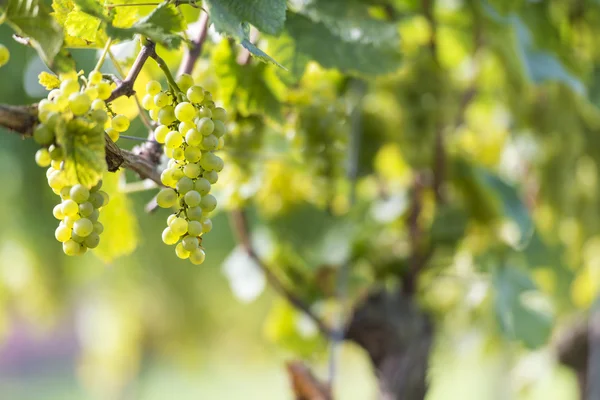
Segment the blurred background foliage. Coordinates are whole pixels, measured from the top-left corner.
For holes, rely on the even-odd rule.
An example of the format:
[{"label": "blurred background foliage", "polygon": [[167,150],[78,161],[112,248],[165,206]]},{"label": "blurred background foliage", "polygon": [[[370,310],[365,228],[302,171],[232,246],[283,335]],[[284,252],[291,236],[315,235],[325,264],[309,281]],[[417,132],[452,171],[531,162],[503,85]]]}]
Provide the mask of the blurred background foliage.
[{"label": "blurred background foliage", "polygon": [[[291,1],[284,32],[278,36],[260,35],[257,44],[288,70],[255,61],[240,66],[238,46],[212,31],[193,75],[231,115],[226,164],[217,189],[222,212],[215,219],[213,232],[206,236],[207,262],[199,268],[177,259],[159,238],[166,214],[143,212],[154,191],[125,193],[136,178],[128,173],[108,174],[104,179],[112,200],[100,217],[106,228],[99,250],[82,258],[65,258],[54,240],[53,195],[46,187],[44,173],[33,163],[35,144],[8,133],[0,136],[0,324],[0,392],[5,399],[57,398],[158,399],[177,392],[178,398],[291,399],[282,360],[300,356],[325,372],[327,345],[310,320],[272,293],[257,266],[236,243],[225,211],[244,207],[251,217],[253,239],[258,253],[325,321],[331,321],[337,309],[335,277],[342,265],[350,265],[348,296],[353,303],[377,286],[396,287],[407,273],[414,246],[410,223],[415,195],[419,190],[419,247],[432,250],[428,263],[419,273],[416,294],[421,305],[435,318],[436,338],[430,362],[428,399],[576,399],[578,389],[574,375],[555,360],[555,335],[589,310],[600,286],[600,214],[598,184],[600,153],[600,52],[595,40],[599,35],[600,1],[414,0]],[[44,96],[36,75],[45,68],[33,50],[13,42],[9,27],[2,25],[0,39],[11,50],[11,61],[2,69],[0,103],[28,104]],[[375,397],[376,385],[365,352],[350,344],[345,345],[335,389],[340,399],[366,399]],[[112,47],[119,64],[130,65],[140,46],[135,40]],[[91,49],[74,49],[78,69],[91,70],[97,54]],[[162,74],[150,63],[139,77],[136,89]],[[160,49],[159,53],[176,70],[183,52]],[[138,112],[132,100],[122,98],[116,107],[133,119]],[[182,10],[192,35],[199,11],[183,5]],[[347,163],[357,151],[356,182],[346,179]],[[144,127],[137,119],[128,133],[146,137]],[[152,7],[126,7],[135,16],[148,14]],[[105,72],[119,73],[113,62],[105,64]],[[124,26],[137,19],[124,14]]]}]

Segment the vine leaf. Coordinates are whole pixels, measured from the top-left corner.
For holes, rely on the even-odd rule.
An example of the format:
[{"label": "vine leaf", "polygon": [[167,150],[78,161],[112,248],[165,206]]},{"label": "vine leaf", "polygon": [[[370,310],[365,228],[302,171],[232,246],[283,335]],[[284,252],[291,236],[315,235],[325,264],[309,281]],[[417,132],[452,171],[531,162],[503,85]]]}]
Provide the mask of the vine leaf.
[{"label": "vine leaf", "polygon": [[0,7],[5,9],[7,23],[14,29],[17,34],[29,38],[32,45],[49,68],[62,72],[70,70],[72,66],[71,60],[65,52],[61,51],[64,37],[63,32],[60,26],[50,15],[49,10],[44,3],[37,0],[8,0],[8,1],[0,3]]},{"label": "vine leaf", "polygon": [[178,48],[181,42],[181,37],[174,33],[184,30],[184,22],[181,16],[172,4],[165,2],[156,7],[151,13],[128,28],[117,27],[112,24],[112,19],[105,15],[101,6],[94,0],[75,0],[76,4],[81,8],[81,11],[94,17],[100,20],[106,24],[106,32],[109,37],[116,40],[127,40],[132,38],[136,34],[140,34],[146,36],[153,41],[171,49]]},{"label": "vine leaf", "polygon": [[77,118],[70,121],[64,126],[57,128],[57,141],[63,147],[65,154],[64,170],[69,185],[80,183],[83,185],[90,186],[96,185],[102,177],[103,172],[107,169],[105,158],[104,130],[96,123],[81,118]]},{"label": "vine leaf", "polygon": [[119,189],[119,180],[124,171],[118,171],[114,173],[104,173],[102,189],[108,193],[110,197],[110,202],[103,208],[99,219],[105,228],[100,244],[95,250],[95,254],[105,262],[110,262],[119,257],[129,255],[137,248],[140,228],[132,202],[126,194],[122,193]]},{"label": "vine leaf", "polygon": [[[207,0],[210,16],[216,30],[221,33],[234,38],[239,41],[241,45],[260,61],[273,64],[282,67],[275,60],[250,42],[248,22],[254,25],[263,32],[275,34],[283,28],[283,24],[285,20],[285,1],[275,0],[252,0],[248,1],[232,0]],[[283,2],[283,16],[281,19],[281,26],[278,24],[270,24],[266,22],[275,14],[272,8],[281,10],[281,7],[271,7]],[[272,20],[278,20],[275,16]]]}]

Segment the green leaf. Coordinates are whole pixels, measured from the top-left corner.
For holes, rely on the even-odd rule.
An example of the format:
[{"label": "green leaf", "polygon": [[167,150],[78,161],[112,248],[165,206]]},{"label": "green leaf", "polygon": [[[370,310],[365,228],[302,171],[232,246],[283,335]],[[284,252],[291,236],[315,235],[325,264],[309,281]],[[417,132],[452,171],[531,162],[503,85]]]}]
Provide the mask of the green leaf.
[{"label": "green leaf", "polygon": [[108,18],[101,13],[101,9],[97,8],[98,3],[93,0],[76,0],[77,4],[81,7],[82,11],[99,19],[106,23],[106,32],[108,36],[116,40],[126,40],[130,39],[136,34],[141,34],[166,47],[172,49],[179,47],[182,38],[174,33],[184,30],[184,22],[181,16],[173,5],[166,2],[162,3],[157,7],[148,15],[130,27],[126,28],[115,27]]},{"label": "green leaf", "polygon": [[64,25],[65,32],[69,35],[90,42],[96,42],[97,35],[101,22],[99,19],[85,13],[86,12],[74,10],[69,13]]},{"label": "green leaf", "polygon": [[528,301],[527,294],[535,295],[537,291],[535,284],[527,275],[517,269],[506,266],[499,269],[493,276],[493,283],[495,291],[495,311],[501,331],[510,339],[522,341],[530,349],[538,348],[546,344],[552,330],[553,318],[551,314],[537,306],[532,301]]},{"label": "green leaf", "polygon": [[55,59],[61,50],[63,43],[63,32],[59,24],[50,15],[49,11],[44,3],[37,0],[9,0],[1,5],[5,8],[7,23],[14,29],[17,34],[29,38],[32,45],[49,68],[63,72],[64,63],[55,64]]},{"label": "green leaf", "polygon": [[208,1],[212,17],[218,30],[225,32],[235,32],[239,23],[247,22],[253,25],[259,30],[265,33],[273,35],[280,33],[283,29],[286,16],[286,0],[210,0]]},{"label": "green leaf", "polygon": [[[274,64],[280,66],[275,60],[251,43],[249,36],[249,30],[246,23],[251,21],[244,19],[249,15],[269,15],[268,12],[262,12],[259,7],[253,11],[247,11],[246,8],[250,3],[260,3],[281,2],[278,0],[252,0],[247,2],[232,0],[207,0],[210,16],[216,30],[221,33],[232,37],[239,41],[243,47],[247,49],[250,53],[261,61]],[[264,32],[276,33],[274,30]],[[284,5],[284,15],[285,13],[285,3]]]},{"label": "green leaf", "polygon": [[106,22],[110,22],[110,18],[105,14],[105,10],[99,2],[95,0],[74,0],[75,4],[81,9],[81,11],[102,21]]},{"label": "green leaf", "polygon": [[277,70],[278,77],[287,85],[293,85],[300,81],[308,64],[311,59],[310,55],[298,51],[296,41],[288,34],[285,32],[278,37],[269,38],[269,52],[284,65],[287,67],[282,70]]},{"label": "green leaf", "polygon": [[[304,15],[293,13],[288,13],[288,20],[286,24],[286,30],[288,34],[295,42],[295,54],[290,61],[294,64],[307,57],[313,59],[326,68],[336,68],[343,72],[373,75],[392,72],[400,66],[400,58],[398,38],[385,43],[380,41],[380,38],[389,36],[387,24],[382,22],[381,32],[377,33],[372,27],[366,29],[362,22],[356,22],[353,29],[350,25],[333,27],[324,22],[314,21]],[[285,67],[286,62],[282,61]]]},{"label": "green leaf", "polygon": [[102,177],[102,175],[106,170],[104,132],[103,128],[94,122],[89,121],[82,118],[77,118],[68,122],[66,126],[61,129],[57,129],[57,141],[63,147],[65,154],[64,170],[69,186],[78,183],[90,187],[96,184]]},{"label": "green leaf", "polygon": [[104,231],[99,246],[93,251],[97,256],[107,263],[115,259],[132,253],[136,248],[138,244],[140,230],[133,203],[126,194],[122,193],[119,189],[119,181],[122,171],[117,171],[116,173],[104,173],[102,190],[106,191],[110,195],[110,200],[107,206],[103,207],[98,220],[104,225]]},{"label": "green leaf", "polygon": [[520,232],[520,238],[518,244],[518,248],[523,248],[531,237],[534,230],[534,226],[529,211],[521,199],[519,194],[515,187],[506,183],[497,176],[483,169],[479,169],[486,184],[493,190],[500,201],[505,216],[516,223]]}]

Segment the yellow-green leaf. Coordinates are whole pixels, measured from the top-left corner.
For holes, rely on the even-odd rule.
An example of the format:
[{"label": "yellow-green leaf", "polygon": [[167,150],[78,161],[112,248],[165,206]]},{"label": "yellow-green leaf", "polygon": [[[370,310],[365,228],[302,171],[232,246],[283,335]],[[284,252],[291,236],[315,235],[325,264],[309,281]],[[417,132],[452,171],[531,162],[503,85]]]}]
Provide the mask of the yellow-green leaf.
[{"label": "yellow-green leaf", "polygon": [[97,35],[99,31],[101,21],[97,18],[78,10],[73,10],[68,15],[64,25],[65,32],[69,35],[89,42],[97,42]]},{"label": "yellow-green leaf", "polygon": [[119,171],[115,173],[104,173],[102,190],[106,191],[110,197],[108,205],[102,208],[99,219],[104,226],[104,231],[101,237],[101,241],[99,245],[95,250],[95,254],[104,261],[108,263],[117,258],[131,254],[136,248],[138,244],[139,231],[139,227],[135,212],[131,201],[127,196],[119,190],[119,182],[120,176],[123,172]]}]

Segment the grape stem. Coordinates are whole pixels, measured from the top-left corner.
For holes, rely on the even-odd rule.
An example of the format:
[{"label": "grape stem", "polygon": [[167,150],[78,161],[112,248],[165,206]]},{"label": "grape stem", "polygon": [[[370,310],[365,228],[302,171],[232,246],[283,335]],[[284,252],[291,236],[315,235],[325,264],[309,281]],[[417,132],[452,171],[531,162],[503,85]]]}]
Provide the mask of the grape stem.
[{"label": "grape stem", "polygon": [[182,93],[168,67],[164,60],[154,52],[151,56],[156,62],[159,67],[163,72],[172,90],[176,93]]},{"label": "grape stem", "polygon": [[94,69],[94,71],[99,71],[103,64],[110,49],[110,47],[112,43],[112,38],[108,38],[108,39],[103,50],[101,55]]},{"label": "grape stem", "polygon": [[208,35],[209,17],[206,12],[201,11],[201,14],[199,18],[199,30],[197,38],[191,41],[191,45],[188,47],[181,64],[178,73],[179,76],[183,74],[191,74],[197,60],[201,54],[203,45]]}]

